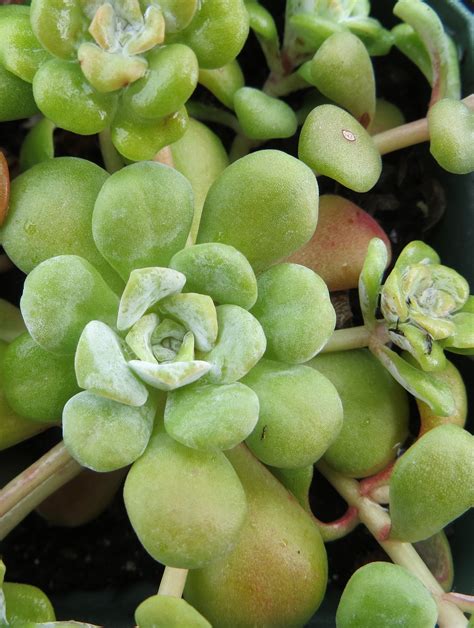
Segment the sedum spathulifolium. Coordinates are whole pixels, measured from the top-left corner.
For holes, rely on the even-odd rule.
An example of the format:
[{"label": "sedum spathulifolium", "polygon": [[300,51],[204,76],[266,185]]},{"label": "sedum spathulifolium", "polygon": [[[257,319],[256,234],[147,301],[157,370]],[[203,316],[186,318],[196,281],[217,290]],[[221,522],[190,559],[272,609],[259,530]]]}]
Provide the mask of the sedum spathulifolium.
[{"label": "sedum spathulifolium", "polygon": [[[325,283],[312,271],[296,264],[278,262],[310,240],[318,220],[318,187],[309,167],[280,151],[263,151],[236,161],[216,178],[205,199],[196,245],[186,245],[195,210],[191,185],[180,172],[153,161],[129,165],[110,176],[95,166],[97,189],[81,189],[79,175],[89,162],[70,158],[52,159],[32,167],[14,183],[11,208],[1,236],[12,258],[19,258],[28,272],[20,307],[28,331],[7,348],[5,360],[14,376],[5,379],[5,396],[19,413],[34,406],[35,390],[25,385],[32,371],[53,373],[43,392],[41,411],[30,416],[38,421],[59,420],[62,408],[63,440],[72,455],[81,465],[103,473],[132,464],[125,486],[125,501],[132,524],[146,549],[162,563],[194,569],[226,554],[234,545],[246,516],[246,497],[238,477],[223,452],[246,440],[258,458],[276,467],[297,468],[317,461],[337,436],[342,424],[342,406],[336,389],[326,377],[304,364],[323,348],[335,328],[335,315]],[[51,224],[57,219],[67,224],[76,213],[81,218],[76,228],[86,244],[83,257],[65,228],[57,230],[56,239],[41,236],[42,222],[34,218],[39,203]],[[76,183],[76,206],[65,210],[52,183],[58,177],[63,186]],[[25,176],[37,183],[38,199],[32,199],[22,181]]]},{"label": "sedum spathulifolium", "polygon": [[[188,122],[185,104],[197,85],[200,68],[220,68],[233,60],[240,51],[247,37],[249,17],[242,0],[149,0],[121,2],[46,0],[33,0],[30,7],[0,7],[0,68],[15,89],[15,79],[22,87],[32,83],[34,102],[22,105],[19,115],[30,115],[35,112],[35,104],[44,115],[60,127],[84,135],[93,134],[110,128],[114,146],[127,158],[134,160],[151,158],[160,148],[173,142],[183,135]],[[11,107],[7,101],[0,114],[9,120]]]},{"label": "sedum spathulifolium", "polygon": [[[387,248],[382,240],[374,238],[370,243],[359,281],[359,294],[365,326],[371,333],[370,349],[395,379],[420,401],[428,405],[434,414],[442,417],[452,415],[456,409],[454,399],[447,381],[433,375],[440,373],[449,365],[444,352],[471,354],[474,347],[474,316],[468,282],[454,270],[441,264],[439,256],[431,247],[420,241],[413,241],[403,249],[392,270],[383,283],[383,276],[387,261]],[[411,356],[409,361],[386,345],[391,343]],[[377,319],[378,307],[383,318]]]}]

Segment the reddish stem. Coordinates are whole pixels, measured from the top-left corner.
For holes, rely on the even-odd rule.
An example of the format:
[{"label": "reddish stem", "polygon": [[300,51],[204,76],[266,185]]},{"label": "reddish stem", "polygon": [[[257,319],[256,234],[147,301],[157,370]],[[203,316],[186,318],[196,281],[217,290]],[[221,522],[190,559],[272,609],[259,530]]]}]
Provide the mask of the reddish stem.
[{"label": "reddish stem", "polygon": [[318,527],[325,542],[337,540],[342,538],[354,530],[360,522],[358,514],[358,509],[354,506],[349,506],[344,514],[339,518],[331,522],[323,522],[313,515],[313,518]]},{"label": "reddish stem", "polygon": [[394,463],[390,463],[387,467],[378,473],[370,477],[364,479],[360,481],[360,494],[363,496],[370,496],[373,491],[388,484],[394,467]]},{"label": "reddish stem", "polygon": [[474,596],[469,595],[460,593],[450,592],[443,595],[443,599],[456,605],[460,609],[464,612],[471,614],[474,614]]},{"label": "reddish stem", "polygon": [[8,164],[3,152],[0,151],[0,226],[2,225],[6,217],[8,212],[8,208],[10,191],[10,180]]}]

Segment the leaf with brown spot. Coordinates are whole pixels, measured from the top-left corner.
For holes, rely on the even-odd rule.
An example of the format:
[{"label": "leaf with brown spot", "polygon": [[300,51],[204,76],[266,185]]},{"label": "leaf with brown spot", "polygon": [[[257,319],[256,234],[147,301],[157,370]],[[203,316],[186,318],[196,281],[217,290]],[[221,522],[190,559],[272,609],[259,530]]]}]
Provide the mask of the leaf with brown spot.
[{"label": "leaf with brown spot", "polygon": [[9,170],[7,162],[3,152],[0,151],[0,226],[3,225],[8,212],[8,208],[10,189],[10,181]]}]

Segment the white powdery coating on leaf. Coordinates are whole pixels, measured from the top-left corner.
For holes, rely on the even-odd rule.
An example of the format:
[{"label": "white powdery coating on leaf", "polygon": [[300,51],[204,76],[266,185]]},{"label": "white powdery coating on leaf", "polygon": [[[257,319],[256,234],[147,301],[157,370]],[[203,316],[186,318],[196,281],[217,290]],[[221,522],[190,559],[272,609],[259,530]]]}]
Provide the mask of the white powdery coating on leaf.
[{"label": "white powdery coating on leaf", "polygon": [[137,360],[133,360],[128,363],[133,371],[148,384],[158,389],[168,391],[187,385],[199,379],[209,371],[212,366],[207,362],[198,360],[160,364],[145,362]]},{"label": "white powdery coating on leaf", "polygon": [[119,337],[106,325],[98,321],[91,321],[84,329],[78,344],[75,357],[75,365],[76,375],[79,386],[107,398],[132,406],[142,406],[148,398],[148,392],[145,386],[135,378],[129,369],[121,348]]},{"label": "white powdery coating on leaf", "polygon": [[209,296],[193,293],[185,293],[170,297],[160,304],[160,311],[175,318],[184,325],[186,329],[194,334],[196,346],[198,350],[206,352],[211,350],[216,341],[218,332],[218,325],[216,309],[212,300]]},{"label": "white powdery coating on leaf", "polygon": [[185,285],[186,279],[182,273],[168,268],[150,267],[132,271],[122,296],[120,303],[117,324],[119,330],[127,329],[137,322],[140,318],[150,307],[166,297],[180,292]]}]

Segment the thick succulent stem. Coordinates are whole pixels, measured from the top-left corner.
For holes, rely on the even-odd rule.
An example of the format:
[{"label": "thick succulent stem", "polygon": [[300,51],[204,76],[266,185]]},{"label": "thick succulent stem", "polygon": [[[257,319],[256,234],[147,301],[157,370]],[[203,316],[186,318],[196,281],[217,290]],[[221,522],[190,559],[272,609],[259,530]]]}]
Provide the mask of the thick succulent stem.
[{"label": "thick succulent stem", "polygon": [[229,157],[231,162],[233,162],[248,154],[251,150],[259,146],[262,142],[258,140],[253,140],[249,138],[242,134],[239,134],[235,136],[231,149]]},{"label": "thick succulent stem", "polygon": [[102,156],[106,170],[111,174],[121,169],[124,165],[124,161],[116,149],[112,142],[110,129],[106,129],[99,134],[99,143]]},{"label": "thick succulent stem", "polygon": [[474,614],[474,596],[469,595],[455,592],[446,593],[443,597],[446,601],[453,603],[464,612],[470,614]]},{"label": "thick succulent stem", "polygon": [[325,543],[341,539],[345,537],[357,527],[360,522],[357,509],[350,505],[342,517],[330,522],[323,522],[313,515],[313,518],[318,528]]},{"label": "thick succulent stem", "polygon": [[334,352],[367,347],[371,337],[371,332],[364,326],[359,326],[355,327],[336,330],[332,335],[320,353]]},{"label": "thick succulent stem", "polygon": [[442,588],[411,544],[395,540],[388,540],[388,536],[391,526],[391,520],[386,510],[369,498],[361,494],[360,485],[357,480],[345,477],[333,470],[323,462],[319,462],[316,466],[321,473],[346,501],[351,506],[357,508],[360,521],[365,525],[393,562],[402,566],[419,578],[431,593],[438,607],[438,623],[441,628],[461,628],[467,626],[467,620],[463,613],[452,601],[445,599],[445,593]]},{"label": "thick succulent stem", "polygon": [[381,497],[388,495],[388,488],[391,475],[393,471],[394,464],[392,463],[378,473],[372,476],[366,478],[360,481],[360,494],[371,498],[379,503],[388,503],[388,499],[385,501],[380,501]]},{"label": "thick succulent stem", "polygon": [[174,161],[171,149],[169,146],[165,146],[155,155],[153,160],[160,163],[168,166],[174,169]]},{"label": "thick succulent stem", "polygon": [[236,116],[228,111],[213,106],[190,100],[185,104],[190,115],[199,120],[217,123],[229,127],[237,133],[241,133],[241,128]]},{"label": "thick succulent stem", "polygon": [[271,72],[262,89],[268,96],[277,97],[285,96],[296,91],[311,87],[296,72],[286,75],[277,75]]},{"label": "thick succulent stem", "polygon": [[159,588],[158,594],[172,597],[181,598],[182,596],[188,573],[188,569],[175,568],[167,566],[164,571]]},{"label": "thick succulent stem", "polygon": [[[381,133],[374,135],[373,140],[381,155],[385,154],[417,144],[422,143],[429,140],[429,131],[427,117],[419,120],[402,125]],[[461,101],[470,109],[474,109],[474,94],[472,94]]]},{"label": "thick succulent stem", "polygon": [[66,483],[79,474],[82,468],[70,455],[62,441],[5,486],[0,492],[0,541],[4,537],[45,499]]}]

